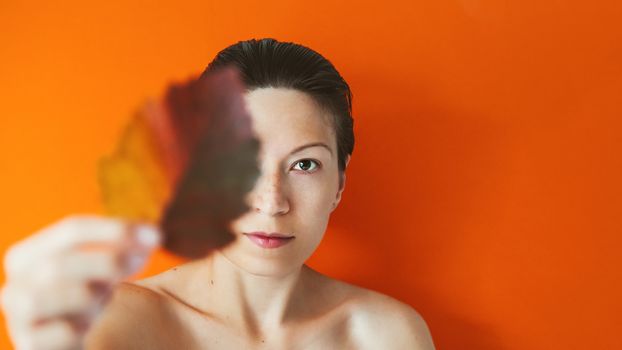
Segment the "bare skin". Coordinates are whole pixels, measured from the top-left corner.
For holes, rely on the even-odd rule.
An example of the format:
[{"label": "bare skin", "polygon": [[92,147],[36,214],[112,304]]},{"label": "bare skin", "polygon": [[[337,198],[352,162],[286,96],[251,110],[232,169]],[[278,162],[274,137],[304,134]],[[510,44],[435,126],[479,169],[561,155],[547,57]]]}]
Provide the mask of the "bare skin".
[{"label": "bare skin", "polygon": [[[161,235],[155,226],[144,224],[137,225],[117,219],[92,216],[72,216],[46,227],[12,246],[6,254],[4,263],[7,279],[1,290],[0,299],[10,337],[18,349],[125,349],[434,349],[426,323],[411,307],[387,296],[332,279],[308,268],[305,262],[321,242],[331,214],[340,201],[345,185],[345,174],[339,171],[335,132],[329,118],[310,96],[297,90],[265,88],[247,92],[246,102],[262,147],[260,154],[261,175],[247,199],[251,209],[231,224],[235,241],[206,257],[140,281],[119,283],[144,265],[152,251],[160,245]],[[277,248],[266,248],[253,243],[248,234],[256,231],[284,234],[291,238],[288,243]],[[114,291],[111,298],[106,298],[110,289]]]},{"label": "bare skin", "polygon": [[[389,297],[332,279],[309,268],[304,263],[320,243],[331,213],[339,203],[345,184],[345,175],[338,170],[336,137],[330,120],[310,96],[296,90],[266,88],[248,92],[246,100],[256,132],[262,143],[261,155],[262,175],[248,199],[251,210],[231,225],[237,239],[231,244],[204,259],[187,264],[133,284],[124,284],[118,289],[108,310],[89,338],[91,349],[123,348],[252,349],[434,349],[424,321],[411,307]],[[269,249],[256,246],[244,234],[255,231],[287,233],[296,237],[283,247]],[[305,168],[300,168],[300,160],[312,160],[302,164]]]},{"label": "bare skin", "polygon": [[[220,254],[204,260],[186,264],[145,280],[120,285],[102,318],[90,332],[86,342],[89,349],[278,349],[434,349],[425,321],[411,307],[387,296],[338,281],[318,273],[305,265],[296,273],[279,281],[292,287],[287,289],[287,303],[278,323],[260,322],[253,317],[241,289],[240,272]],[[266,286],[274,282],[265,280]]]}]

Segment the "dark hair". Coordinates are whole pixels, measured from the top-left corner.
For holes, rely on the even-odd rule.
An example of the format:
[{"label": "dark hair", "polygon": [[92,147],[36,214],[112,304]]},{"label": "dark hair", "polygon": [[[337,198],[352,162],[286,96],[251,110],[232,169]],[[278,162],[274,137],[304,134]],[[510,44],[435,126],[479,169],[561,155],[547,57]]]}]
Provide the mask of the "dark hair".
[{"label": "dark hair", "polygon": [[301,45],[289,42],[280,42],[274,39],[267,39],[241,41],[226,48],[219,52],[203,73],[202,77],[214,70],[227,66],[235,66],[239,71],[242,79],[248,90],[267,87],[280,88],[292,88],[309,94],[323,108],[330,112],[332,116],[337,140],[339,171],[345,171],[347,156],[352,154],[354,146],[353,121],[352,114],[352,94],[348,85],[330,61],[311,49]]}]

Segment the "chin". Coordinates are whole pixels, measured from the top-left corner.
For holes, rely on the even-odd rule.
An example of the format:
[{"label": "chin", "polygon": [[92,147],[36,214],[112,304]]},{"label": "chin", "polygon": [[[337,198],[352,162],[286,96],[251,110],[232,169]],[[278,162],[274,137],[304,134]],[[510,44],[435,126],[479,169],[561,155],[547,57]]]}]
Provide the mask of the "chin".
[{"label": "chin", "polygon": [[248,251],[232,245],[220,250],[220,253],[230,262],[245,272],[255,276],[272,277],[282,277],[290,274],[301,268],[304,263],[304,259],[300,259],[300,257],[292,256],[292,254],[270,254],[262,255],[261,252],[253,251]]},{"label": "chin", "polygon": [[289,261],[282,259],[268,259],[260,257],[241,257],[232,261],[236,265],[247,273],[257,276],[268,277],[284,277],[298,270],[302,267],[302,263],[295,261]]}]

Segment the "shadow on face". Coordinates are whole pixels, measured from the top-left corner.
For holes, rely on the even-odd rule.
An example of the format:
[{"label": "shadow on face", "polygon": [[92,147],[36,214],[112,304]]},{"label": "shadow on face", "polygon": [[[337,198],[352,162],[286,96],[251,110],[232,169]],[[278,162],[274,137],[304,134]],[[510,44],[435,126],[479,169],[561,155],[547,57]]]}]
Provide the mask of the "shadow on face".
[{"label": "shadow on face", "polygon": [[[266,275],[283,274],[302,265],[318,246],[325,232],[331,212],[339,201],[342,189],[339,179],[336,136],[328,114],[307,94],[293,89],[277,88],[263,88],[249,91],[245,97],[247,108],[252,118],[254,128],[261,145],[259,158],[261,174],[253,189],[247,197],[250,210],[231,224],[237,240],[221,250],[223,254],[241,268],[256,274]],[[248,234],[257,232],[295,237],[290,242],[276,248],[261,247],[248,238]]]}]

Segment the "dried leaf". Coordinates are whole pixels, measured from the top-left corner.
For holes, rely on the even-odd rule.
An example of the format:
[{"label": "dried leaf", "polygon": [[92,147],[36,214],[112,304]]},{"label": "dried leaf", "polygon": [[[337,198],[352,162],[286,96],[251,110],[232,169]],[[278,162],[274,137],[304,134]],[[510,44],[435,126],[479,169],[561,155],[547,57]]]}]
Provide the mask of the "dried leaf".
[{"label": "dried leaf", "polygon": [[165,234],[164,247],[177,254],[191,258],[198,258],[231,241],[234,237],[229,231],[229,223],[248,210],[244,198],[253,187],[259,172],[257,161],[259,143],[252,132],[251,119],[245,109],[243,97],[244,87],[240,81],[235,70],[228,68],[213,73],[202,79],[170,87],[163,102],[146,104],[127,127],[114,154],[103,159],[100,164],[99,175],[105,204],[109,214],[135,220],[143,220],[159,223]]}]

